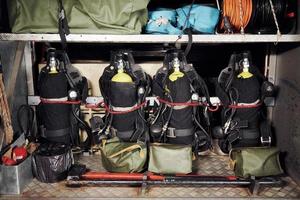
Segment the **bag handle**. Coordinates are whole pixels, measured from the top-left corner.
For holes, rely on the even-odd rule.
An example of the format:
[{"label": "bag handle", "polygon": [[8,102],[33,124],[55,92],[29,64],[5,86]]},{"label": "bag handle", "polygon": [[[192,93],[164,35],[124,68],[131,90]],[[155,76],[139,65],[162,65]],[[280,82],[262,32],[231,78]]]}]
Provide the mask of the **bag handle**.
[{"label": "bag handle", "polygon": [[[130,152],[135,150],[138,149],[140,150],[140,153],[139,154],[141,158],[144,158],[145,156],[144,151],[143,153],[141,145],[137,144],[133,144],[135,145],[130,146],[119,151],[109,156],[108,158],[113,158],[120,155],[121,154],[126,152]],[[106,140],[103,140],[102,143],[103,147],[102,147],[104,151],[106,144]]]},{"label": "bag handle", "polygon": [[228,164],[231,170],[235,170],[236,165],[236,161],[234,160],[233,159],[232,154],[232,150],[230,150],[229,155],[229,164]]},{"label": "bag handle", "polygon": [[66,35],[69,35],[70,33],[69,27],[68,25],[68,21],[66,17],[66,14],[65,9],[64,9],[62,0],[58,0],[59,11],[58,20],[58,28],[60,37],[63,50],[67,51],[66,50],[67,48],[67,44]]},{"label": "bag handle", "polygon": [[141,145],[135,144],[133,145],[128,147],[119,151],[119,152],[114,153],[114,154],[109,156],[108,158],[113,158],[123,153],[128,152],[135,151],[133,150],[138,149],[140,150],[140,154],[139,154],[141,158],[144,158],[145,155],[144,154],[142,151],[142,149]]}]

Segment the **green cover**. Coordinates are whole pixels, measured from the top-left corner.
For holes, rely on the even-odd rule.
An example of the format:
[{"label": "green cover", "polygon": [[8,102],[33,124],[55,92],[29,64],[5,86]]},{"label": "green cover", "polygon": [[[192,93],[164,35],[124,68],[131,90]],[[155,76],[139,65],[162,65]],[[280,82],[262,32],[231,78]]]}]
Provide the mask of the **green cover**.
[{"label": "green cover", "polygon": [[192,147],[188,145],[163,144],[161,143],[154,143],[150,145],[150,151],[148,171],[155,172],[153,173],[170,174],[187,174],[192,172]]},{"label": "green cover", "polygon": [[[64,0],[63,4],[66,12],[66,16],[68,20],[71,33],[104,34],[137,34],[141,33],[142,28],[147,22],[148,15],[147,6],[150,0]],[[58,0],[8,0],[9,15],[12,32],[17,33],[58,33]]]},{"label": "green cover", "polygon": [[106,141],[100,148],[101,152],[102,163],[105,169],[110,172],[127,172],[125,173],[141,172],[144,168],[147,158],[147,149],[145,143],[142,142],[132,143],[121,142],[116,136],[114,138]]},{"label": "green cover", "polygon": [[241,148],[232,150],[230,154],[231,162],[231,167],[234,171],[236,176],[240,177],[247,178],[251,176],[259,177],[279,175],[283,173],[280,163],[279,158],[279,153],[280,153],[278,149],[274,147],[269,148],[265,147],[255,147],[251,148]]}]

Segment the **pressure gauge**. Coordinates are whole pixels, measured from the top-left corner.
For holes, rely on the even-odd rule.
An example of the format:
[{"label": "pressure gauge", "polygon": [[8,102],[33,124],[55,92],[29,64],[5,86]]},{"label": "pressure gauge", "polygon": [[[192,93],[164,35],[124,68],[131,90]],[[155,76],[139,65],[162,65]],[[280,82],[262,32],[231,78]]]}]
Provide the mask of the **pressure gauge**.
[{"label": "pressure gauge", "polygon": [[191,100],[195,102],[198,102],[199,100],[199,95],[197,93],[193,93],[191,97]]},{"label": "pressure gauge", "polygon": [[143,87],[139,87],[138,89],[138,93],[139,95],[143,95],[145,92],[145,88]]},{"label": "pressure gauge", "polygon": [[78,100],[78,94],[76,90],[72,89],[70,90],[69,90],[68,94],[68,98],[71,102],[72,101]]}]

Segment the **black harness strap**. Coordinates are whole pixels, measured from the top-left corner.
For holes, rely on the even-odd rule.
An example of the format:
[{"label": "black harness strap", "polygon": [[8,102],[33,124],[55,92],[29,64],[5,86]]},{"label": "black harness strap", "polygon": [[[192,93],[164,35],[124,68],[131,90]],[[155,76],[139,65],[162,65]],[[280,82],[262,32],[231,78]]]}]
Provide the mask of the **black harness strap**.
[{"label": "black harness strap", "polygon": [[192,47],[193,39],[192,32],[190,28],[186,29],[186,31],[188,35],[188,43],[184,53],[186,57],[187,55],[188,57],[188,55]]},{"label": "black harness strap", "polygon": [[42,132],[43,136],[48,137],[46,138],[61,137],[66,136],[70,134],[71,131],[70,128],[64,128],[66,129],[53,130],[49,130],[43,129]]},{"label": "black harness strap", "polygon": [[58,21],[59,25],[59,33],[61,40],[61,42],[63,50],[66,50],[67,48],[67,44],[66,35],[69,35],[70,33],[70,32],[67,19],[65,10],[63,6],[62,0],[58,0],[59,10],[59,17]]},{"label": "black harness strap", "polygon": [[265,121],[263,121],[260,125],[261,142],[262,145],[265,146],[270,146],[272,142],[272,133],[270,125],[266,119]]}]

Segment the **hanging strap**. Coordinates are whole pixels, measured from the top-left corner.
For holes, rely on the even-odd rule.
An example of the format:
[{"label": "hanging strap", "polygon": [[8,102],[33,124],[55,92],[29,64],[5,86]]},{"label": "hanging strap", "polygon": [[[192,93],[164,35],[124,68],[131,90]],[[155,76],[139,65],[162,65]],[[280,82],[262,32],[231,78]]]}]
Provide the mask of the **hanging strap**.
[{"label": "hanging strap", "polygon": [[[133,144],[133,145],[126,148],[122,149],[119,151],[107,157],[109,158],[110,158],[110,159],[120,155],[126,152],[131,152],[137,149],[141,150],[140,151],[140,153],[139,154],[142,159],[143,157],[144,159],[145,155],[143,151],[143,147],[139,144],[135,143],[137,144]],[[102,148],[105,153],[105,150],[107,142],[106,140],[102,140]]]},{"label": "hanging strap", "polygon": [[139,149],[140,153],[139,151],[139,156],[142,158],[146,157],[145,156],[145,154],[144,154],[142,146],[138,144],[133,144],[133,145],[123,149],[109,156],[108,158],[113,158],[122,154],[126,152],[131,152],[137,149]]},{"label": "hanging strap", "polygon": [[266,120],[262,122],[261,121],[260,128],[260,133],[261,135],[260,140],[262,145],[265,146],[271,146],[272,140],[272,134],[271,127],[267,120]]},{"label": "hanging strap", "polygon": [[59,33],[63,50],[66,50],[67,48],[67,44],[66,35],[69,35],[70,33],[70,32],[67,19],[65,10],[63,6],[62,0],[58,0],[59,10],[59,17],[58,21],[59,25]]},{"label": "hanging strap", "polygon": [[193,37],[192,32],[190,28],[187,28],[186,30],[188,37],[188,43],[184,53],[186,57],[187,57],[192,47],[193,39]]}]

